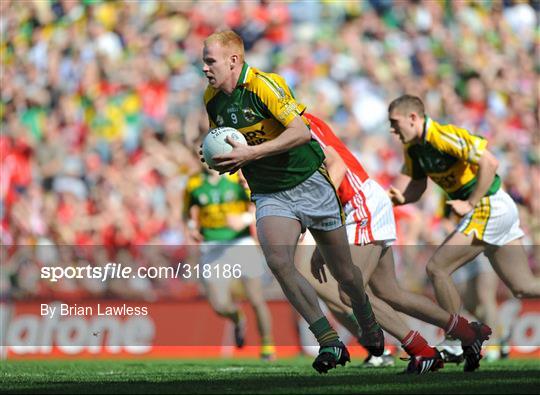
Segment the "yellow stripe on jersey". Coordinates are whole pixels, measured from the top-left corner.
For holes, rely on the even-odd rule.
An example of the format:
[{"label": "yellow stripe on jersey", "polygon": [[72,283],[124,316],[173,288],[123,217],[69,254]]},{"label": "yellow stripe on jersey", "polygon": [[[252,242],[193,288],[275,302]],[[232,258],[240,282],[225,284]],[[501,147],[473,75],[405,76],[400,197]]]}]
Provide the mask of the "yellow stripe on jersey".
[{"label": "yellow stripe on jersey", "polygon": [[282,96],[279,91],[279,86],[276,85],[271,79],[266,76],[262,74],[257,74],[257,78],[258,78],[266,84],[270,90],[274,92],[274,93],[278,99],[282,97]]},{"label": "yellow stripe on jersey", "polygon": [[198,188],[203,184],[204,180],[201,174],[196,175],[192,176],[188,179],[184,192],[183,207],[182,212],[187,216],[192,203],[192,191]]},{"label": "yellow stripe on jersey", "polygon": [[481,137],[473,135],[465,129],[450,124],[446,125],[440,124],[429,118],[427,127],[426,142],[430,143],[432,146],[457,158],[467,162],[472,165],[478,165],[480,159],[487,146],[487,140]]},{"label": "yellow stripe on jersey", "polygon": [[[256,69],[252,68],[246,82],[246,89],[257,95],[267,108],[278,123],[281,124],[279,135],[284,130],[283,126],[287,126],[297,115],[303,114],[306,108],[303,104],[297,102],[293,97],[284,79],[280,75],[269,73],[265,73]],[[309,124],[304,118],[305,125]]]},{"label": "yellow stripe on jersey", "polygon": [[204,180],[202,174],[196,174],[198,175],[191,176],[188,180],[186,185],[186,189],[190,192],[199,187],[203,184]]},{"label": "yellow stripe on jersey", "polygon": [[446,131],[441,130],[439,135],[443,140],[449,144],[451,144],[455,149],[460,150],[465,149],[465,144],[464,146],[463,141],[458,138],[455,137],[458,137],[450,134]]},{"label": "yellow stripe on jersey", "polygon": [[490,197],[483,197],[480,201],[475,207],[472,215],[466,227],[462,233],[467,235],[472,234],[479,240],[483,240],[484,236],[490,216],[491,212]]}]

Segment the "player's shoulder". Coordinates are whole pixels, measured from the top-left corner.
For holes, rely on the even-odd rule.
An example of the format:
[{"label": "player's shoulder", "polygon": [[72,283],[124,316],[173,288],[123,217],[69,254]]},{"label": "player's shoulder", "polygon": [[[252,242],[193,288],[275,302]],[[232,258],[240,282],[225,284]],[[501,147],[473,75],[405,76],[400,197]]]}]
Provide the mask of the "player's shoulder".
[{"label": "player's shoulder", "polygon": [[202,186],[204,182],[204,179],[203,174],[197,174],[188,178],[186,185],[186,191],[191,192],[198,188]]},{"label": "player's shoulder", "polygon": [[278,74],[264,72],[254,68],[251,68],[252,72],[251,78],[248,79],[247,84],[248,89],[257,93],[270,93],[279,97],[285,97],[287,93],[288,88],[283,77]]},{"label": "player's shoulder", "polygon": [[450,123],[440,123],[428,117],[427,123],[428,121],[427,128],[428,133],[427,135],[429,141],[430,137],[432,139],[450,137],[458,138],[471,134],[468,130]]},{"label": "player's shoulder", "polygon": [[441,123],[431,118],[427,117],[426,120],[426,139],[437,137],[442,133],[449,132],[451,132],[451,125]]}]

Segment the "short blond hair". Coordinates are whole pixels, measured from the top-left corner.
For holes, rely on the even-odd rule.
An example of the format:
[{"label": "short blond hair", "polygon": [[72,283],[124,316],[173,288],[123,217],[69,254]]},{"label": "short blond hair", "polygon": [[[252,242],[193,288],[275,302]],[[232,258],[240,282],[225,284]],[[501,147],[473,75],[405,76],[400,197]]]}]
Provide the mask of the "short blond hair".
[{"label": "short blond hair", "polygon": [[243,63],[244,61],[244,44],[242,38],[238,34],[231,30],[216,32],[207,37],[204,41],[204,45],[214,42],[218,42],[222,47],[230,49],[234,55],[238,55],[240,62]]}]

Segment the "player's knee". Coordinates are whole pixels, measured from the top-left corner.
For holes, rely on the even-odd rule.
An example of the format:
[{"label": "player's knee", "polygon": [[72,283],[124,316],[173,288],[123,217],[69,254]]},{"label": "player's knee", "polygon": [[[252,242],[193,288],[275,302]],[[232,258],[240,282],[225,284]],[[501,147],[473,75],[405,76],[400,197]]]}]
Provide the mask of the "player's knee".
[{"label": "player's knee", "polygon": [[521,288],[512,288],[511,290],[514,297],[520,299],[524,298],[524,290]]},{"label": "player's knee", "polygon": [[213,308],[216,313],[217,314],[221,316],[227,316],[233,313],[234,313],[234,308],[231,306],[227,306],[226,304],[216,303],[212,305]]},{"label": "player's knee", "polygon": [[286,257],[280,254],[276,254],[267,258],[268,266],[272,272],[276,276],[283,276],[289,274],[293,270],[294,266],[292,262]]},{"label": "player's knee", "polygon": [[431,279],[439,277],[444,277],[449,275],[446,270],[442,267],[441,263],[436,259],[432,258],[428,263],[426,267],[426,270],[427,274]]},{"label": "player's knee", "polygon": [[260,295],[255,296],[251,295],[249,299],[249,302],[254,309],[256,310],[264,308],[266,303],[263,296],[262,295],[258,296]]},{"label": "player's knee", "polygon": [[349,287],[354,287],[354,274],[352,270],[349,270],[353,268],[337,267],[339,268],[333,268],[332,275],[340,285],[346,288]]},{"label": "player's knee", "polygon": [[515,297],[519,299],[530,298],[534,298],[539,296],[532,288],[527,285],[523,284],[524,285],[514,286],[510,289]]}]

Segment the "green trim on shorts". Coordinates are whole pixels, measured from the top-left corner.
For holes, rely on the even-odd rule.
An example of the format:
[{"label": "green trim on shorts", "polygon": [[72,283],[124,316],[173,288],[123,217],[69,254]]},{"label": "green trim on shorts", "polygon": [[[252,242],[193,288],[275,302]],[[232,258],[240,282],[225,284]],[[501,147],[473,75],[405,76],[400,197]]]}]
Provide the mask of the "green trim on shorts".
[{"label": "green trim on shorts", "polygon": [[324,165],[321,165],[317,170],[328,182],[331,186],[334,192],[334,194],[338,203],[340,214],[341,221],[342,227],[346,222],[346,218],[343,206],[342,205],[338,195],[337,190],[329,175],[328,171]]}]

